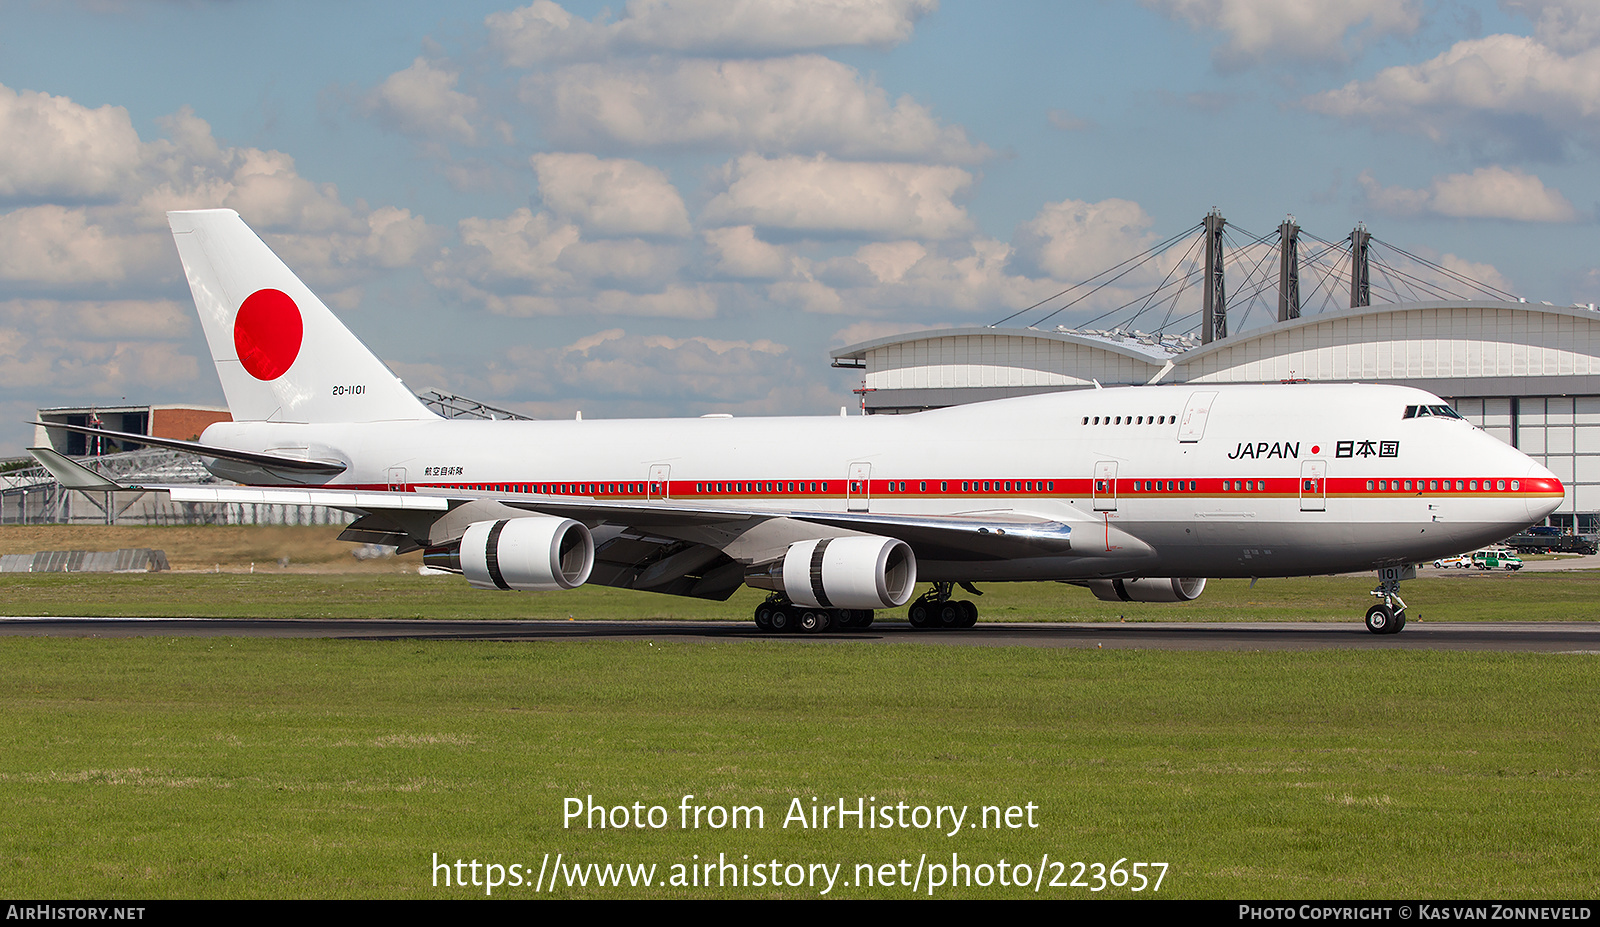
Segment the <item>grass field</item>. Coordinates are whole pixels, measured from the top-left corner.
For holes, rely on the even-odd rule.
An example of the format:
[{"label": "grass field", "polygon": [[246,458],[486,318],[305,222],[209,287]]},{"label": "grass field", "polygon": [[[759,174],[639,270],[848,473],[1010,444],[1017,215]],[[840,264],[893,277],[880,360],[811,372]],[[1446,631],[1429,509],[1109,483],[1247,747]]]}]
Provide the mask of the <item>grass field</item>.
[{"label": "grass field", "polygon": [[[1128,885],[1091,892],[1096,873],[1069,864],[1168,863],[1158,898],[1594,898],[1600,891],[1599,675],[1592,655],[1379,651],[1199,653],[917,646],[817,647],[792,639],[705,645],[654,642],[482,643],[150,638],[122,640],[0,638],[0,896],[56,898],[482,898],[486,888],[438,884],[433,858],[500,865],[498,897],[529,898],[542,863],[655,865],[650,887],[562,884],[555,897],[817,897],[827,877],[809,865],[839,866],[829,897],[927,897],[929,875],[943,879],[933,897],[1033,897],[1032,889],[998,885],[1000,860],[1044,878],[1039,897],[1136,897]],[[239,572],[0,577],[0,614],[54,614],[388,618],[747,618],[756,593],[713,604],[602,588],[548,595],[475,592],[459,579],[387,572],[246,571]],[[1199,601],[1178,606],[1100,603],[1082,589],[1051,584],[991,585],[980,602],[986,618],[1005,620],[1358,620],[1370,577],[1214,582]],[[1600,574],[1455,575],[1406,583],[1406,597],[1422,620],[1594,619]],[[794,798],[808,811],[812,803],[965,807],[971,824],[983,808],[1035,807],[1037,827],[811,830],[782,824]],[[603,806],[661,805],[664,829],[563,828],[563,801],[592,795]],[[660,886],[721,854],[736,866],[777,861],[782,876],[820,885]],[[678,805],[691,793],[693,804],[762,807],[764,829],[679,828]],[[867,863],[919,886],[859,884]],[[283,541],[236,538],[235,563]],[[974,867],[967,878],[992,883],[948,885],[952,862]],[[219,543],[203,529],[184,543]]]},{"label": "grass field", "polygon": [[[1592,656],[1413,652],[1189,653],[924,647],[813,647],[773,641],[714,646],[649,643],[525,644],[152,639],[116,641],[0,638],[0,799],[0,893],[12,897],[479,897],[485,889],[436,886],[432,857],[522,866],[530,883],[546,852],[572,863],[656,864],[659,881],[676,865],[716,859],[843,864],[832,897],[907,897],[910,888],[856,885],[856,863],[1007,862],[1167,862],[1160,897],[1594,897],[1600,884],[1596,717],[1600,702]],[[812,830],[781,826],[792,799],[970,807],[1037,805],[1035,828]],[[564,799],[591,795],[602,805],[662,805],[672,825],[661,830],[563,828]],[[816,897],[819,887],[600,888],[558,889],[561,897]],[[765,829],[680,829],[677,806],[690,793],[695,804],[762,806]],[[1029,897],[1030,889],[939,887],[934,897]],[[1088,888],[1058,888],[1048,864],[1042,897],[1093,897]],[[532,887],[505,885],[496,897],[533,897]]]}]

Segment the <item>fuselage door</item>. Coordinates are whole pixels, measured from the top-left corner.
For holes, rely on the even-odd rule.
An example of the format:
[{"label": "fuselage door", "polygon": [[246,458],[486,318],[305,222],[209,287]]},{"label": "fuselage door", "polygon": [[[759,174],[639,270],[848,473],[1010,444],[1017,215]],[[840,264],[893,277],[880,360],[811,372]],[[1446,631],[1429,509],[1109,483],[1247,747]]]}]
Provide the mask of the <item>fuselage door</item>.
[{"label": "fuselage door", "polygon": [[670,475],[670,465],[662,464],[650,465],[647,498],[651,500],[665,500],[669,497]]},{"label": "fuselage door", "polygon": [[1180,422],[1179,439],[1180,443],[1196,443],[1202,439],[1210,410],[1217,395],[1215,391],[1194,392],[1189,398]]},{"label": "fuselage door", "polygon": [[1300,487],[1300,507],[1302,511],[1326,511],[1326,462],[1321,460],[1307,460],[1302,463]]},{"label": "fuselage door", "polygon": [[1117,511],[1116,484],[1117,462],[1113,461],[1096,462],[1093,483],[1093,506],[1095,511]]},{"label": "fuselage door", "polygon": [[402,492],[406,490],[407,474],[406,468],[402,467],[393,467],[388,469],[388,487],[390,491],[398,492]]},{"label": "fuselage door", "polygon": [[847,488],[847,511],[868,511],[870,502],[870,463],[859,462],[850,464]]}]

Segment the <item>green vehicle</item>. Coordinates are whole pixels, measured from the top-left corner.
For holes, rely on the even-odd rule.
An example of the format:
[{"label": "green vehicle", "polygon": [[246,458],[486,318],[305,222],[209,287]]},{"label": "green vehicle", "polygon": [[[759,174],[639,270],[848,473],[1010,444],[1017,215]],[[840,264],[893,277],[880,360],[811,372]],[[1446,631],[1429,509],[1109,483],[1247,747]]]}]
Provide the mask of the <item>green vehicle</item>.
[{"label": "green vehicle", "polygon": [[1503,569],[1509,571],[1520,570],[1523,566],[1523,562],[1514,551],[1508,548],[1494,548],[1477,551],[1472,556],[1473,565],[1479,569],[1488,570]]}]

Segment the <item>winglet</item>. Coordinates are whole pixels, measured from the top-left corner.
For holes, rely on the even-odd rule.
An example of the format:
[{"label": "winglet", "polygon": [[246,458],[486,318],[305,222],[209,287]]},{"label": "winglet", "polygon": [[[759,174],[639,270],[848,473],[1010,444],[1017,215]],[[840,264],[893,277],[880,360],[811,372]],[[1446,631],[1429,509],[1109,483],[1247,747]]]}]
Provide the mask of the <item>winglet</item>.
[{"label": "winglet", "polygon": [[36,447],[28,449],[29,453],[56,478],[64,488],[87,491],[101,491],[120,490],[129,488],[108,480],[91,470],[49,448]]}]

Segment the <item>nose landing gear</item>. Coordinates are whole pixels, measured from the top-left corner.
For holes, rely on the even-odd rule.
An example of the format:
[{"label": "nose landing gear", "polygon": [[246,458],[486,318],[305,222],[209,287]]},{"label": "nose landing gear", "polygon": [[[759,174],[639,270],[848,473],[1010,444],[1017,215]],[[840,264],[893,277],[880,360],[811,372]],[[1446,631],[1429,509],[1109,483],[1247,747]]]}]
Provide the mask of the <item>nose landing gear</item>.
[{"label": "nose landing gear", "polygon": [[1406,624],[1405,603],[1399,594],[1400,580],[1415,578],[1415,566],[1408,565],[1401,567],[1386,567],[1379,570],[1379,585],[1369,593],[1380,601],[1367,610],[1365,621],[1367,629],[1374,634],[1394,634],[1402,630]]}]

